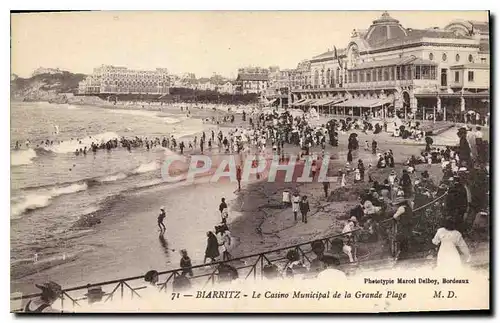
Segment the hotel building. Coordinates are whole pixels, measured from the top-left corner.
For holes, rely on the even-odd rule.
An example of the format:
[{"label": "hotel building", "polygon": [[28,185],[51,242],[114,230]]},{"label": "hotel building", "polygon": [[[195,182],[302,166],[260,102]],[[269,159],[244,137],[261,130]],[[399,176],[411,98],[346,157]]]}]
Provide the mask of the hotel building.
[{"label": "hotel building", "polygon": [[125,67],[119,67],[107,65],[103,65],[94,69],[93,74],[89,76],[83,81],[79,83],[79,94],[149,94],[164,95],[169,93],[170,83],[170,77],[167,69],[159,68],[151,71],[145,70],[131,70]]},{"label": "hotel building", "polygon": [[291,97],[291,106],[306,107],[316,106],[324,112],[357,115],[370,114],[375,117],[386,117],[395,113],[420,119],[426,119],[430,116],[439,120],[455,120],[468,111],[474,111],[482,116],[489,112],[489,76],[490,72],[489,57],[489,22],[463,21],[453,21],[443,28],[414,29],[403,26],[385,11],[367,30],[353,30],[350,41],[342,48],[335,48],[306,61],[301,62],[295,71],[290,73]]},{"label": "hotel building", "polygon": [[269,69],[266,69],[258,67],[249,67],[245,68],[240,68],[238,71],[238,75],[236,79],[236,92],[242,94],[255,93],[260,95],[265,92],[269,85]]}]

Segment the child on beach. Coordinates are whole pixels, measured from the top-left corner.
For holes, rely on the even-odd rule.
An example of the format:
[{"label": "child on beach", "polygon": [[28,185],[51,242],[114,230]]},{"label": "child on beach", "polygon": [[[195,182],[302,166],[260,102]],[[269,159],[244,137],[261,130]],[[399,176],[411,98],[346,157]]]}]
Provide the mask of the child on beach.
[{"label": "child on beach", "polygon": [[189,268],[193,266],[192,265],[191,260],[187,253],[188,252],[184,249],[180,250],[182,257],[180,261],[180,267],[183,269],[182,274],[191,276],[192,277],[193,276],[193,272],[192,269]]}]

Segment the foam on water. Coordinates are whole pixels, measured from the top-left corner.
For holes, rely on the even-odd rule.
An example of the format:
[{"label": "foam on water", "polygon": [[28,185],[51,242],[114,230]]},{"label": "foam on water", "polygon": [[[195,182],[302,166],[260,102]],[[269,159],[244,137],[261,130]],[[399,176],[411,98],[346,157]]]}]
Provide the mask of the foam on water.
[{"label": "foam on water", "polygon": [[22,196],[17,197],[12,200],[11,209],[11,217],[15,219],[20,217],[24,213],[27,211],[45,207],[49,205],[52,199],[58,196],[62,195],[75,193],[81,191],[87,190],[88,186],[87,183],[76,183],[69,185],[65,186],[61,186],[50,189],[40,190],[39,192]]},{"label": "foam on water", "polygon": [[133,174],[140,174],[154,171],[160,168],[160,164],[157,162],[155,161],[147,163],[143,164],[142,164],[133,171]]},{"label": "foam on water", "polygon": [[119,173],[107,176],[102,177],[97,180],[102,183],[118,181],[119,180],[125,179],[128,176],[124,173],[121,172]]},{"label": "foam on water", "polygon": [[73,153],[75,150],[86,147],[88,151],[91,147],[92,142],[99,144],[103,142],[107,142],[109,140],[119,138],[119,135],[113,132],[106,132],[99,134],[85,137],[78,140],[75,139],[62,142],[62,143],[51,146],[46,146],[41,148],[47,151],[51,151],[57,153]]},{"label": "foam on water", "polygon": [[29,149],[25,150],[15,150],[11,152],[11,165],[13,166],[28,165],[33,163],[32,159],[33,159],[37,156],[36,152],[32,149]]}]

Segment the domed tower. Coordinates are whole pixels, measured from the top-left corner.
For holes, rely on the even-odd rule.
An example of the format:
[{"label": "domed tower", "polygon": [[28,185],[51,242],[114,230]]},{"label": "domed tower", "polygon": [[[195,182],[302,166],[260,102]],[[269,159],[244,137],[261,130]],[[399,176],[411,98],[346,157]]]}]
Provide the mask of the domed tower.
[{"label": "domed tower", "polygon": [[371,47],[376,47],[379,45],[381,45],[390,39],[399,38],[403,38],[407,35],[407,31],[402,26],[397,19],[392,18],[386,10],[379,19],[374,20],[368,31],[365,36],[365,39]]}]

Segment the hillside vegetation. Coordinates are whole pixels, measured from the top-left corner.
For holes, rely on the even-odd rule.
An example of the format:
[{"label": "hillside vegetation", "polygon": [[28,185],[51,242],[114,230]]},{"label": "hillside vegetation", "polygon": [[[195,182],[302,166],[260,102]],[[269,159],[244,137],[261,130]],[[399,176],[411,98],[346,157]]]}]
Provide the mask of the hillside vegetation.
[{"label": "hillside vegetation", "polygon": [[76,74],[65,71],[63,73],[57,74],[42,74],[27,78],[17,78],[11,81],[11,98],[26,101],[46,101],[55,100],[63,93],[77,93],[78,89],[78,83],[83,80],[86,76],[85,74]]}]

